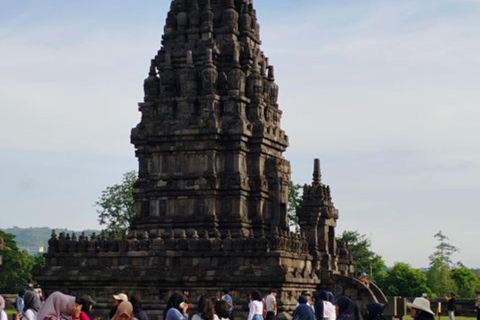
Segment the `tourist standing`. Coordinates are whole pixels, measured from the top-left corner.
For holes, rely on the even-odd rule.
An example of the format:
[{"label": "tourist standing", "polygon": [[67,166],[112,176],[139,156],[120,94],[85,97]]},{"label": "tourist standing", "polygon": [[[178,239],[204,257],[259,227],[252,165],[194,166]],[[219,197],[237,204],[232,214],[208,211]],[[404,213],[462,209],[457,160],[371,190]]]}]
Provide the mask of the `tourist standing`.
[{"label": "tourist standing", "polygon": [[298,300],[298,305],[294,311],[292,320],[315,320],[315,314],[312,308],[307,302],[307,298],[303,295],[301,295]]},{"label": "tourist standing", "polygon": [[169,299],[163,316],[163,320],[188,320],[188,310],[189,306],[188,301],[185,295],[178,293],[174,293]]},{"label": "tourist standing", "polygon": [[192,320],[218,320],[218,317],[215,317],[215,306],[213,300],[204,296],[201,296],[198,302],[197,307],[197,312],[192,318]]},{"label": "tourist standing", "polygon": [[21,320],[37,320],[37,315],[42,305],[40,299],[37,294],[33,291],[29,291],[31,290],[25,292],[23,296],[24,304],[24,308],[22,314]]},{"label": "tourist standing", "polygon": [[114,303],[114,307],[110,310],[109,317],[111,320],[113,317],[116,313],[118,306],[123,302],[128,302],[128,297],[127,295],[123,293],[120,293],[116,295],[113,295]]},{"label": "tourist standing", "polygon": [[365,318],[365,320],[385,320],[387,319],[383,316],[384,306],[384,305],[377,303],[371,303],[367,305],[367,312]]},{"label": "tourist standing", "polygon": [[19,314],[23,312],[24,308],[24,300],[23,298],[26,291],[25,290],[21,290],[17,295],[15,299],[15,308],[17,312]]},{"label": "tourist standing", "polygon": [[413,303],[410,303],[407,305],[410,309],[410,315],[412,319],[417,320],[434,320],[434,312],[431,310],[430,301],[425,298],[421,297],[419,297],[414,299]]},{"label": "tourist standing", "polygon": [[317,320],[321,320],[325,319],[325,313],[324,308],[325,310],[326,291],[322,291],[319,293],[315,293],[314,296],[314,312]]},{"label": "tourist standing", "polygon": [[355,314],[355,307],[354,303],[350,298],[343,296],[337,300],[336,305],[336,319],[339,320],[353,320],[355,317],[354,312]]},{"label": "tourist standing", "polygon": [[123,301],[118,305],[117,310],[115,314],[112,319],[113,320],[137,320],[133,315],[133,307],[131,303],[127,301]]},{"label": "tourist standing", "polygon": [[215,304],[214,309],[215,307],[215,313],[217,317],[218,315],[219,320],[229,320],[230,312],[229,306],[227,302],[223,300],[218,300]]},{"label": "tourist standing", "polygon": [[6,312],[4,311],[5,307],[5,301],[3,297],[1,295],[0,297],[0,320],[8,320],[8,318]]},{"label": "tourist standing", "polygon": [[250,294],[249,311],[248,317],[247,320],[263,320],[263,311],[264,307],[263,306],[262,297],[261,293],[257,290],[253,290]]},{"label": "tourist standing", "polygon": [[72,320],[72,316],[75,306],[75,297],[58,292],[54,292],[47,298],[42,306],[38,312],[37,316],[37,320]]},{"label": "tourist standing", "polygon": [[96,302],[92,297],[88,295],[85,295],[81,297],[81,298],[77,300],[77,304],[81,305],[80,320],[92,320],[91,313],[96,303]]},{"label": "tourist standing", "polygon": [[132,305],[133,309],[133,315],[136,319],[141,320],[148,320],[148,317],[145,311],[143,310],[140,298],[138,296],[134,295],[130,297],[130,301]]},{"label": "tourist standing", "polygon": [[229,308],[229,314],[228,318],[231,320],[234,320],[234,306],[233,299],[234,289],[232,288],[228,289],[224,289],[223,291],[223,295],[221,299],[227,303]]},{"label": "tourist standing", "polygon": [[276,298],[278,294],[278,291],[274,289],[272,289],[265,299],[265,303],[267,314],[270,312],[272,312],[274,316],[274,318],[276,318],[277,312],[277,303]]},{"label": "tourist standing", "polygon": [[450,297],[445,297],[447,301],[447,310],[449,318],[449,320],[455,320],[455,315],[456,307],[455,302],[456,304],[455,295],[456,297],[455,292],[451,292],[450,295]]}]

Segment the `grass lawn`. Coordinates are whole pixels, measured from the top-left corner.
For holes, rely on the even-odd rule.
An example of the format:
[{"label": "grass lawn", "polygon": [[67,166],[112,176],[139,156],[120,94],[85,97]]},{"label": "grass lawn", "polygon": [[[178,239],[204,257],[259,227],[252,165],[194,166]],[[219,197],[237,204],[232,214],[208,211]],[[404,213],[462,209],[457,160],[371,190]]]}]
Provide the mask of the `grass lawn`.
[{"label": "grass lawn", "polygon": [[16,313],[16,310],[14,309],[6,309],[5,311],[7,314],[8,319],[12,319],[12,315]]}]

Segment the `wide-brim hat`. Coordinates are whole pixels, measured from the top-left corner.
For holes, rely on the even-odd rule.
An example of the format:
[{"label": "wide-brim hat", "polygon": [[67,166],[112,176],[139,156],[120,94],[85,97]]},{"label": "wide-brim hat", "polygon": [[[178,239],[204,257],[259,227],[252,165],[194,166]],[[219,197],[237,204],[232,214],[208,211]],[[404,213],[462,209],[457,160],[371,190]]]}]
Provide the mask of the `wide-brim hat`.
[{"label": "wide-brim hat", "polygon": [[422,297],[417,297],[419,298],[415,298],[413,302],[407,304],[408,307],[413,308],[430,313],[430,314],[435,315],[435,313],[431,310],[430,305],[430,301]]},{"label": "wide-brim hat", "polygon": [[128,297],[127,295],[123,293],[120,293],[116,295],[113,295],[113,297],[116,301],[117,300],[125,302],[128,302]]}]

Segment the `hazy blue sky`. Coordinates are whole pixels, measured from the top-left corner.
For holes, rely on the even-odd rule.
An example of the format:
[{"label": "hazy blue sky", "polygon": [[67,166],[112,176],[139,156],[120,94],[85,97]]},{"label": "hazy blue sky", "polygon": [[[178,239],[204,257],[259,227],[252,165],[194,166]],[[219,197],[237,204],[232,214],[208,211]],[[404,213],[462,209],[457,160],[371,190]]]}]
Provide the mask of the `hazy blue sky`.
[{"label": "hazy blue sky", "polygon": [[[480,118],[480,0],[255,0],[255,4],[260,20],[264,51],[276,67],[284,127],[290,137],[291,145],[286,155],[291,162],[294,182],[303,183],[310,181],[313,157],[321,157],[324,181],[331,185],[334,200],[340,211],[339,231],[355,229],[372,237],[373,248],[391,265],[395,261],[404,261],[418,267],[426,266],[434,245],[433,234],[442,229],[461,250],[454,258],[471,267],[480,267],[478,251],[480,220],[480,130],[477,123]],[[133,148],[129,143],[130,130],[140,120],[136,105],[143,97],[142,86],[151,59],[159,48],[169,0],[84,0],[80,1],[50,0],[0,0],[0,136],[0,227],[52,226],[81,229],[98,227],[93,204],[104,187],[120,180],[122,173],[137,168]]]}]

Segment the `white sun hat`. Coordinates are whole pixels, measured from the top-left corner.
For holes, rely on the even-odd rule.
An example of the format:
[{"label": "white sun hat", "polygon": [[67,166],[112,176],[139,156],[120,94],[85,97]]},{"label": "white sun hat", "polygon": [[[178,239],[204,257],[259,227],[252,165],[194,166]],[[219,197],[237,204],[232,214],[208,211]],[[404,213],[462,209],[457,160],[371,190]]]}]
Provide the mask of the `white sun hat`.
[{"label": "white sun hat", "polygon": [[414,299],[413,303],[408,303],[408,306],[412,308],[427,312],[433,315],[435,315],[435,313],[431,310],[430,305],[430,301],[423,297],[418,297]]}]

